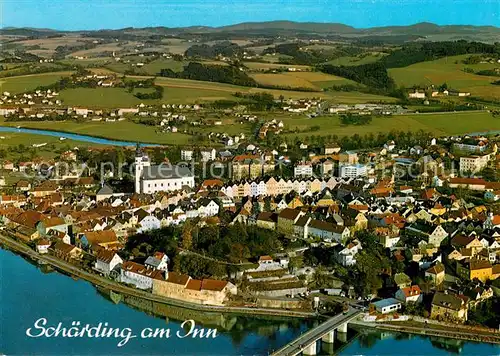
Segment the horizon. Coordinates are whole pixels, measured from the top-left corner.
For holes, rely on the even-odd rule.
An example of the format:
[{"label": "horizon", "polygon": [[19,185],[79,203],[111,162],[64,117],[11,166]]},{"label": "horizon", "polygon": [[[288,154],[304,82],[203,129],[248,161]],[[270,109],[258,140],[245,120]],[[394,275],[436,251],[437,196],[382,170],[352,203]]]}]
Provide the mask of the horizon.
[{"label": "horizon", "polygon": [[[174,28],[199,26],[219,27],[245,23],[284,21],[303,23],[337,23],[360,29],[391,26],[408,26],[424,22],[444,26],[487,26],[500,27],[500,1],[494,0],[442,0],[437,6],[433,0],[318,0],[314,3],[297,0],[255,0],[251,2],[244,0],[233,0],[229,5],[223,0],[213,0],[209,2],[201,0],[179,0],[175,3],[164,0],[139,0],[125,3],[114,0],[97,0],[90,2],[83,0],[4,0],[2,4],[2,12],[0,28],[25,28],[48,29],[63,31],[87,31],[91,30],[156,27]],[[482,6],[482,11],[476,11],[478,5]]]},{"label": "horizon", "polygon": [[187,26],[170,27],[162,25],[154,26],[146,26],[138,27],[128,26],[113,28],[106,28],[106,27],[91,29],[77,29],[73,30],[56,28],[42,27],[24,26],[20,27],[16,26],[6,26],[4,27],[0,26],[0,30],[13,29],[53,30],[51,31],[70,32],[96,31],[111,30],[122,30],[130,28],[137,29],[142,29],[162,27],[168,29],[179,29],[193,27],[204,27],[217,29],[218,28],[248,24],[260,24],[282,22],[286,22],[298,24],[314,24],[337,25],[351,27],[356,30],[366,30],[375,28],[396,27],[409,27],[423,24],[434,25],[441,27],[453,26],[474,27],[492,27],[500,29],[500,26],[490,25],[457,24],[452,24],[442,25],[431,22],[424,21],[420,22],[397,25],[388,24],[383,26],[359,27],[352,26],[346,23],[332,22],[297,21],[282,19],[276,19],[278,20],[260,21],[249,21],[233,23],[219,26],[212,26],[200,24],[195,24]]}]

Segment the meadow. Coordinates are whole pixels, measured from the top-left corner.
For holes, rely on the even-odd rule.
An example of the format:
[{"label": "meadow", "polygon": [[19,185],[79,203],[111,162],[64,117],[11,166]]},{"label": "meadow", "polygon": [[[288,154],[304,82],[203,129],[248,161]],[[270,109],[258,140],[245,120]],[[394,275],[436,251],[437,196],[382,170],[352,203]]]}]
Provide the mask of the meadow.
[{"label": "meadow", "polygon": [[327,64],[330,64],[338,66],[354,66],[372,63],[377,62],[387,54],[381,53],[372,53],[372,54],[356,56],[346,56],[337,58],[327,62]]},{"label": "meadow", "polygon": [[53,84],[57,82],[61,77],[67,76],[71,74],[71,72],[56,72],[54,73],[49,73],[35,74],[12,77],[0,78],[0,91],[2,92],[6,91],[15,94],[24,92],[31,91],[40,86],[45,86]]},{"label": "meadow", "polygon": [[[339,117],[335,116],[328,116],[311,119],[300,117],[292,117],[283,119],[286,130],[297,132],[286,134],[292,137],[296,136],[301,137],[315,135],[323,136],[327,135],[348,136],[356,134],[363,135],[371,133],[388,132],[392,130],[405,131],[417,131],[422,130],[436,134],[436,136],[449,135],[456,135],[469,133],[500,130],[500,118],[494,118],[489,112],[460,112],[458,113],[418,114],[404,115],[398,115],[387,117],[374,117],[371,123],[367,125],[357,126],[353,125],[347,126],[342,126]],[[302,132],[313,126],[320,126],[322,131],[312,131]]]},{"label": "meadow", "polygon": [[494,63],[464,64],[462,61],[471,55],[462,55],[443,58],[438,60],[419,63],[401,68],[389,69],[389,74],[395,81],[397,85],[408,87],[417,86],[426,87],[432,84],[439,86],[446,82],[449,88],[470,92],[474,96],[496,99],[500,99],[500,86],[493,85],[490,83],[500,78],[496,77],[483,76],[470,73],[464,72],[464,68],[470,68],[476,71],[496,68],[500,67],[500,63]]}]

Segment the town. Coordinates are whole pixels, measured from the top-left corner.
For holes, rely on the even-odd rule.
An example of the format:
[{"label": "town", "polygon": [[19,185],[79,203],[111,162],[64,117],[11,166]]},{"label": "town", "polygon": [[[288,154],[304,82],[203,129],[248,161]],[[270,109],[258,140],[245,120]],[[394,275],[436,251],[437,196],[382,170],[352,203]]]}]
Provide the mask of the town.
[{"label": "town", "polygon": [[430,24],[349,32],[349,36],[323,30],[321,24],[290,23],[282,29],[272,22],[223,28],[157,28],[87,31],[67,31],[7,28],[0,29],[0,122],[0,247],[20,255],[46,273],[58,272],[84,281],[114,303],[133,297],[136,309],[152,312],[140,306],[142,301],[199,312],[310,319],[323,322],[297,334],[276,355],[316,354],[316,340],[333,345],[336,333],[347,342],[347,324],[369,329],[500,344],[500,156],[499,47],[497,27],[481,28],[477,35],[459,26],[438,33]]},{"label": "town", "polygon": [[[38,159],[28,162],[3,161],[1,208],[2,233],[27,244],[41,254],[50,254],[69,263],[123,284],[158,295],[198,304],[267,307],[311,310],[314,306],[312,296],[317,293],[369,301],[370,310],[367,318],[377,314],[389,321],[400,313],[450,322],[477,323],[496,307],[486,303],[494,296],[500,272],[500,226],[497,140],[493,137],[436,137],[411,147],[399,145],[397,138],[376,149],[344,151],[337,143],[299,146],[305,158],[294,161],[288,159],[289,150],[284,144],[273,152],[253,144],[235,149],[181,148],[177,162],[153,162],[149,156],[162,148],[136,146],[119,150],[125,164],[118,170],[101,171],[97,169],[117,148],[91,151],[71,150],[48,162]],[[215,166],[222,172],[219,176],[201,177],[195,161],[198,156],[202,164]],[[84,165],[86,175],[72,169]],[[11,185],[12,176],[21,178]]]}]

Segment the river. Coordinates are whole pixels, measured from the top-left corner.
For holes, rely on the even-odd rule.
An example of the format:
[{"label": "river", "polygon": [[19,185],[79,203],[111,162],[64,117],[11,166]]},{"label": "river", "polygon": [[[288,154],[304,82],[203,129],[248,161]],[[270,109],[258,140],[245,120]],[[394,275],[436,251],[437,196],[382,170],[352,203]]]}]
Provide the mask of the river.
[{"label": "river", "polygon": [[[267,355],[269,351],[279,348],[318,322],[273,317],[259,318],[227,314],[195,312],[162,304],[124,298],[102,290],[98,291],[90,283],[55,272],[47,272],[46,268],[37,266],[7,250],[0,249],[0,354],[17,355],[169,355]],[[347,338],[351,343],[347,345],[337,340],[334,347],[327,347],[326,351],[331,352],[341,348],[340,354],[347,355],[414,354],[431,355],[458,353],[481,355],[500,355],[500,348],[486,344],[469,343],[460,341],[431,339],[401,334],[374,332],[363,330],[358,332],[350,329]],[[47,318],[47,326],[55,326],[61,321],[67,328],[74,321],[95,326],[106,321],[109,327],[130,328],[138,335],[144,328],[170,328],[172,333],[170,338],[134,338],[121,347],[116,347],[121,338],[30,338],[25,333],[40,318]],[[186,333],[179,327],[182,320],[194,319],[200,329],[217,328],[217,338],[204,339],[187,337],[177,338],[175,332]],[[36,335],[39,330],[33,329],[32,334]]]},{"label": "river", "polygon": [[[13,133],[20,133],[31,134],[54,137],[61,138],[61,137],[72,140],[92,143],[102,145],[127,146],[134,146],[138,143],[134,142],[115,140],[97,137],[88,135],[84,135],[59,131],[44,130],[36,129],[8,127],[9,126],[0,126],[0,132]],[[154,144],[142,143],[141,146],[158,146],[158,144]]]}]

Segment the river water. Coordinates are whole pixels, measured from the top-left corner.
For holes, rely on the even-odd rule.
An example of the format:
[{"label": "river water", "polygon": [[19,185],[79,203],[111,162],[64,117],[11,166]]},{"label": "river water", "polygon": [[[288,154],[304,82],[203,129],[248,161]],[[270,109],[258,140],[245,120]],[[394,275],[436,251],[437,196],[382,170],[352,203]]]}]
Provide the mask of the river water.
[{"label": "river water", "polygon": [[[109,291],[99,291],[86,281],[74,280],[70,277],[56,272],[47,272],[45,267],[38,267],[9,251],[0,248],[0,354],[13,355],[185,355],[265,355],[290,341],[318,322],[270,317],[256,318],[216,313],[203,313],[140,300],[126,299],[117,295],[110,295]],[[466,343],[460,341],[431,339],[399,334],[349,330],[347,340],[353,341],[347,344],[337,340],[334,346],[323,348],[322,353],[339,352],[344,355],[435,355],[461,352],[468,355],[500,355],[500,348],[488,344]],[[26,335],[26,329],[32,328],[31,335],[38,335],[42,329],[34,329],[34,322],[41,318],[47,318],[47,326],[56,326],[60,322],[68,329],[73,321],[94,326],[107,321],[109,327],[124,329],[129,327],[137,336],[121,347],[116,347],[122,338],[79,338],[45,337],[31,338]],[[217,338],[178,338],[175,334],[185,335],[187,331],[180,327],[181,321],[194,319],[198,328],[217,328]],[[140,332],[147,328],[171,329],[171,338],[140,338]]]},{"label": "river water", "polygon": [[[127,146],[134,146],[138,143],[129,141],[123,141],[108,139],[87,135],[83,135],[79,134],[69,133],[58,131],[44,130],[24,128],[19,128],[4,126],[0,126],[0,132],[13,133],[20,133],[31,134],[54,137],[60,138],[61,137],[68,139],[102,145]],[[141,146],[159,146],[156,144],[141,144]]]}]

